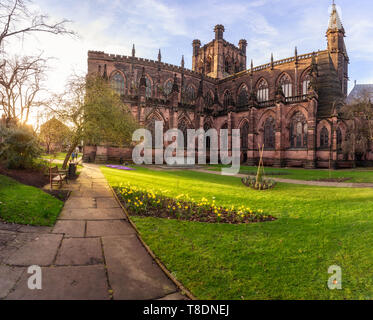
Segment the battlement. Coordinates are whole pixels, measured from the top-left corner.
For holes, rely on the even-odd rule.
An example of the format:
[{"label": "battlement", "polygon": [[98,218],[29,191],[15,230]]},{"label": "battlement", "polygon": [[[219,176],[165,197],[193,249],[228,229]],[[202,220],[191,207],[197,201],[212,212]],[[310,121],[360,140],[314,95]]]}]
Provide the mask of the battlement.
[{"label": "battlement", "polygon": [[[175,72],[179,73],[184,72],[185,75],[193,76],[201,79],[202,74],[196,71],[167,63],[144,58],[113,54],[109,54],[102,51],[88,51],[88,59],[97,60],[128,63],[138,64],[145,67],[161,68],[168,71]],[[216,79],[212,78],[213,77],[204,76],[204,80],[207,80],[211,82],[216,83]]]},{"label": "battlement", "polygon": [[288,63],[309,59],[313,57],[313,56],[317,57],[321,54],[327,52],[326,50],[322,51],[319,51],[305,54],[291,57],[279,60],[273,61],[273,64],[272,62],[257,66],[240,72],[229,76],[221,80],[221,82],[224,82],[232,79],[242,75],[249,74],[252,72],[256,72],[264,70],[269,69],[276,66],[281,65]]}]

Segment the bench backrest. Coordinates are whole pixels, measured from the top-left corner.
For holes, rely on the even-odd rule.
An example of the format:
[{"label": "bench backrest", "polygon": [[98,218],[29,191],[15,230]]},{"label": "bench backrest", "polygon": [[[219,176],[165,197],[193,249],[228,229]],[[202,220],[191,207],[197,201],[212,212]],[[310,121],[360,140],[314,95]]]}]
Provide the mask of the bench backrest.
[{"label": "bench backrest", "polygon": [[50,174],[59,174],[59,171],[58,166],[54,166],[56,167],[51,167],[50,170]]}]

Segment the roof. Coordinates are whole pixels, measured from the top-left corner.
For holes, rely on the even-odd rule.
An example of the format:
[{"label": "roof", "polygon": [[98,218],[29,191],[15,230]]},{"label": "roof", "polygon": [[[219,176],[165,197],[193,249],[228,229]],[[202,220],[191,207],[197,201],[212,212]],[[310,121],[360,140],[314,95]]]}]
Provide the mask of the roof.
[{"label": "roof", "polygon": [[347,103],[352,103],[355,99],[368,95],[368,96],[372,101],[373,99],[373,84],[355,84],[354,88],[352,90],[348,96],[347,99]]}]

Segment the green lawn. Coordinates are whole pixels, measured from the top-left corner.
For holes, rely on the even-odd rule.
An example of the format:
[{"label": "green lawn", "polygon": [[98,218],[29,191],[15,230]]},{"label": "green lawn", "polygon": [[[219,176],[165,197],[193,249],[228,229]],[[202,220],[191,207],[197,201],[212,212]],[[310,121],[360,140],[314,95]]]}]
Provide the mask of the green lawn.
[{"label": "green lawn", "polygon": [[[196,199],[204,197],[216,197],[217,204],[228,205],[234,204],[239,205],[244,204],[254,209],[261,209],[280,219],[271,222],[243,225],[211,224],[152,218],[132,217],[144,239],[155,253],[184,285],[200,299],[373,299],[373,189],[353,189],[318,187],[284,184],[279,183],[274,190],[266,191],[255,191],[244,186],[239,178],[186,171],[162,172],[139,168],[134,171],[123,171],[102,167],[102,171],[113,186],[129,182],[134,185],[145,187],[153,190],[166,189],[176,196],[181,193],[187,193]],[[327,289],[328,269],[332,265],[342,266],[342,280],[343,290],[331,290]]]},{"label": "green lawn", "polygon": [[[48,155],[50,154],[44,154],[42,157],[47,160],[51,159],[60,160],[65,160],[66,154],[68,153],[64,152],[59,152],[54,155],[52,154]],[[82,155],[80,152],[78,157],[79,159]]]},{"label": "green lawn", "polygon": [[0,219],[14,223],[47,226],[53,226],[63,206],[63,202],[37,188],[31,186],[27,186],[0,174]]},{"label": "green lawn", "polygon": [[[315,169],[314,170],[297,168],[281,168],[265,167],[265,171],[268,176],[278,178],[313,181],[315,180],[335,178],[350,178],[346,182],[351,183],[373,183],[373,168],[367,168],[347,169],[339,170]],[[245,174],[255,175],[257,167],[249,166],[240,166],[240,173]],[[220,171],[223,165],[210,165],[205,168],[212,171]]]}]

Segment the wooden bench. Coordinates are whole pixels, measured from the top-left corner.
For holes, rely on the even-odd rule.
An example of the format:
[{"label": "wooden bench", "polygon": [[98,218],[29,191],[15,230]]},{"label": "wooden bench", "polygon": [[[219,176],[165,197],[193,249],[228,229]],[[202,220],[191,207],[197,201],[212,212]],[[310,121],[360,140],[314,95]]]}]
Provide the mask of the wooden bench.
[{"label": "wooden bench", "polygon": [[58,166],[54,166],[56,167],[51,167],[49,170],[50,175],[50,179],[51,189],[53,188],[53,185],[57,185],[61,188],[64,180],[68,185],[67,174],[67,170],[63,170],[58,168]]}]

